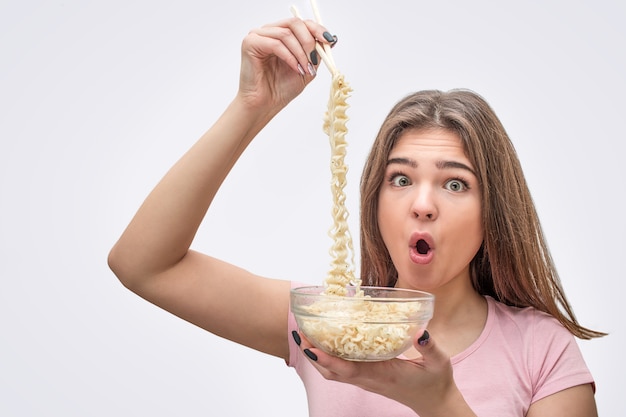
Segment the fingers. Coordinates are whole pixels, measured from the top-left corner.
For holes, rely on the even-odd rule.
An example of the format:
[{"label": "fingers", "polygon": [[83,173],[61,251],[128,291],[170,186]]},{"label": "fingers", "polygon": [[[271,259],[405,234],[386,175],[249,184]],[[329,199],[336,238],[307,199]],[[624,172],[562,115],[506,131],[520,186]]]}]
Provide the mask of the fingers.
[{"label": "fingers", "polygon": [[374,392],[392,399],[413,408],[421,414],[418,407],[422,410],[434,410],[439,404],[439,399],[447,397],[450,392],[458,393],[453,377],[452,367],[449,358],[436,344],[426,330],[414,339],[415,348],[421,353],[421,357],[414,359],[401,359],[397,358],[378,362],[351,362],[327,354],[311,345],[309,341],[301,334],[294,332],[294,339],[310,362],[320,373],[326,379],[352,384],[368,391]]},{"label": "fingers", "polygon": [[274,55],[284,62],[295,71],[303,75],[316,76],[316,68],[319,64],[319,58],[315,50],[317,42],[333,45],[336,43],[336,38],[322,26],[312,21],[295,18],[290,18],[285,20],[255,29],[250,32],[252,50],[257,53],[259,58],[264,56]]},{"label": "fingers", "polygon": [[294,339],[303,353],[317,370],[321,373],[324,378],[331,380],[337,380],[344,381],[354,377],[358,372],[358,363],[343,360],[332,356],[313,346],[303,334],[294,331],[293,334]]},{"label": "fingers", "polygon": [[310,61],[309,54],[305,51],[312,51],[315,47],[315,40],[313,36],[302,21],[294,18],[289,21],[289,24],[285,23],[277,25],[265,26],[254,31],[256,35],[260,36],[267,44],[273,54],[283,61],[293,69],[303,75],[307,74],[314,77],[316,73],[315,65]]}]

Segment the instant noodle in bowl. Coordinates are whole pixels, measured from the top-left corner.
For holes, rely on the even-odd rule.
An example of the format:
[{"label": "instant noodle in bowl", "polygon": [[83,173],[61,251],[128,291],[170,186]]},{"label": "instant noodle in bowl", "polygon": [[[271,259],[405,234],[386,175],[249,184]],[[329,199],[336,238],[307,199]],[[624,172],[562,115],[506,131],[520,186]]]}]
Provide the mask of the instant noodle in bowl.
[{"label": "instant noodle in bowl", "polygon": [[425,328],[432,317],[434,304],[434,296],[428,293],[414,290],[380,287],[360,287],[361,295],[355,295],[356,287],[349,287],[347,296],[326,295],[324,285],[293,288],[290,295],[291,309],[300,330],[313,345],[327,353],[347,360],[358,361],[382,361],[397,357],[410,347],[415,336]]}]

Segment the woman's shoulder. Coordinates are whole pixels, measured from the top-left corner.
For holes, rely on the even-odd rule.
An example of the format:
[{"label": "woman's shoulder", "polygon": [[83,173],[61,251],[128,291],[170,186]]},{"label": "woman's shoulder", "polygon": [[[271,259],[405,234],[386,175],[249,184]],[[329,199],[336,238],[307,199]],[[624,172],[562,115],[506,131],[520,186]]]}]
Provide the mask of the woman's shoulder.
[{"label": "woman's shoulder", "polygon": [[491,328],[488,333],[490,341],[501,347],[506,346],[512,351],[516,351],[530,363],[534,363],[535,369],[540,369],[547,364],[564,362],[571,363],[573,367],[584,366],[578,345],[573,334],[554,317],[533,307],[518,307],[510,306],[492,299],[488,298],[489,310],[491,315]]},{"label": "woman's shoulder", "polygon": [[496,300],[490,296],[486,296],[489,307],[489,314],[493,314],[494,324],[501,328],[509,328],[514,329],[526,335],[528,332],[539,333],[551,333],[556,335],[567,334],[572,336],[568,330],[553,316],[534,307],[519,307],[511,306]]}]

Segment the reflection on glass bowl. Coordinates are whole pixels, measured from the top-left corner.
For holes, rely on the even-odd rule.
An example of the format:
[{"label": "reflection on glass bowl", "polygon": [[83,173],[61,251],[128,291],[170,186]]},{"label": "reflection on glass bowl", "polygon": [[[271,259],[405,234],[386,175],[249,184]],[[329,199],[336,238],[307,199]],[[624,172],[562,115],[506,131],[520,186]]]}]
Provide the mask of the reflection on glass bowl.
[{"label": "reflection on glass bowl", "polygon": [[290,295],[291,309],[300,330],[313,345],[329,354],[348,360],[359,361],[381,361],[396,357],[408,349],[417,333],[425,329],[433,314],[434,296],[429,293],[407,289],[380,287],[361,287],[364,297],[354,296],[355,287],[349,287],[347,296],[324,295],[325,286],[306,286],[292,289]]}]

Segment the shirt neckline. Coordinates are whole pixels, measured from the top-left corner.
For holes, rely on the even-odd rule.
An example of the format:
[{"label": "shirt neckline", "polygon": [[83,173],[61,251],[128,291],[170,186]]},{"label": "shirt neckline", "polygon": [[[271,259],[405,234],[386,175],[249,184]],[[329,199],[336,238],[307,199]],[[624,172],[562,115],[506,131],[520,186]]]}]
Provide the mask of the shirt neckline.
[{"label": "shirt neckline", "polygon": [[487,305],[488,309],[485,324],[478,338],[463,351],[455,355],[450,358],[452,365],[456,364],[460,362],[469,356],[474,352],[482,345],[489,335],[492,329],[496,314],[495,313],[495,300],[488,296],[484,296],[487,301]]}]

